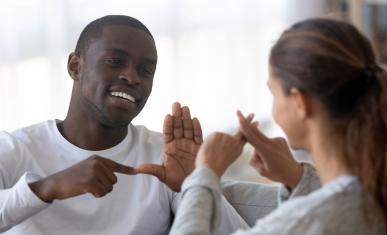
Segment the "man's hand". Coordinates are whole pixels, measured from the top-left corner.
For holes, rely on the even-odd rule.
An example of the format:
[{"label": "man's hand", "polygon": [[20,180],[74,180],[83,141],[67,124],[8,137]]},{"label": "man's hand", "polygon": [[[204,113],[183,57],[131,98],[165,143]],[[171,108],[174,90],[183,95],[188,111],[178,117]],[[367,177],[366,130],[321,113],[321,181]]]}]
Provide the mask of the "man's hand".
[{"label": "man's hand", "polygon": [[189,108],[185,106],[181,107],[179,103],[177,102],[173,104],[172,111],[172,116],[168,114],[165,118],[163,130],[164,142],[164,150],[163,163],[162,165],[150,164],[145,164],[136,168],[136,172],[146,174],[154,175],[174,191],[179,192],[183,181],[193,170],[195,166],[195,161],[198,150],[203,141],[201,126],[198,119],[196,118],[191,119]]},{"label": "man's hand", "polygon": [[289,187],[292,188],[296,187],[302,176],[303,172],[303,167],[294,159],[284,138],[275,138],[271,139],[267,137],[261,132],[259,130],[256,124],[252,123],[242,115],[242,113],[238,111],[237,115],[240,123],[240,131],[245,139],[254,147],[253,155],[250,161],[250,165],[256,169],[260,174],[274,181],[280,182]]},{"label": "man's hand", "polygon": [[117,182],[117,178],[114,172],[132,175],[136,174],[136,171],[131,167],[120,164],[109,159],[94,155],[86,159],[71,167],[40,180],[29,184],[32,191],[42,200],[46,202],[51,202],[54,200],[61,200],[77,196],[82,194],[89,193],[93,194],[96,197],[102,197],[113,190],[113,185]]}]

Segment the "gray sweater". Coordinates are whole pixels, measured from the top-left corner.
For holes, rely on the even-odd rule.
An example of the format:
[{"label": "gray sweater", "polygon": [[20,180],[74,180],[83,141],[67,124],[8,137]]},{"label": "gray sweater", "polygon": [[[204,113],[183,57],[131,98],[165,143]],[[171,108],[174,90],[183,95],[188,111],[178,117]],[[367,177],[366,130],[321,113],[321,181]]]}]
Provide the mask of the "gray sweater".
[{"label": "gray sweater", "polygon": [[[335,179],[316,190],[319,186],[318,178],[313,168],[306,164],[304,168],[304,174],[299,184],[291,193],[284,187],[280,187],[273,191],[273,187],[247,183],[225,182],[222,186],[224,195],[227,199],[252,228],[243,230],[237,230],[234,235],[271,234],[275,235],[284,234],[311,234],[315,235],[324,234],[384,234],[385,228],[383,217],[380,211],[370,198],[366,197],[362,188],[356,177],[352,176],[342,176]],[[195,234],[211,234],[218,233],[219,223],[223,215],[220,204],[222,191],[218,176],[211,170],[207,168],[198,168],[185,181],[182,188],[183,198],[179,208],[170,234],[174,235]],[[364,213],[365,209],[369,217],[365,218]]]}]

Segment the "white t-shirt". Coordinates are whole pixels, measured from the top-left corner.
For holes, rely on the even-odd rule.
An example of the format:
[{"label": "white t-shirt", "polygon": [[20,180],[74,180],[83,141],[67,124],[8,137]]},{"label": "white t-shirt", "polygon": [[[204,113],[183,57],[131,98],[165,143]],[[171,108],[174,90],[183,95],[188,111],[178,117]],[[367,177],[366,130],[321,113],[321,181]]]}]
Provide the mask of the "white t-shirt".
[{"label": "white t-shirt", "polygon": [[[99,151],[88,151],[77,147],[66,140],[57,129],[56,121],[51,120],[18,130],[10,134],[6,132],[0,132],[0,231],[7,235],[14,234],[32,235],[43,234],[67,235],[72,234],[114,235],[127,234],[155,235],[160,234],[168,234],[175,213],[180,202],[181,195],[172,191],[155,177],[143,174],[132,176],[117,174],[118,181],[115,185],[112,192],[101,198],[96,198],[90,194],[86,194],[65,200],[57,200],[50,204],[43,202],[30,190],[28,183],[33,182],[67,168],[93,155],[97,155],[114,160],[119,163],[134,167],[146,163],[154,163],[158,164],[162,163],[163,146],[161,133],[153,132],[142,126],[129,125],[128,134],[122,142],[110,149]],[[220,203],[222,215],[219,226],[216,230],[216,234],[226,234],[239,228],[248,228],[247,224],[223,196]]]},{"label": "white t-shirt", "polygon": [[67,168],[95,154],[129,166],[137,166],[143,163],[155,163],[160,164],[162,160],[162,141],[161,134],[147,130],[145,127],[129,125],[128,134],[122,142],[112,148],[101,151],[88,151],[77,147],[66,140],[57,129],[56,121],[52,120],[18,130],[10,134],[5,132],[0,133],[0,189],[0,232],[7,230],[4,234],[96,234],[106,235],[125,234],[167,234],[170,228],[173,215],[179,200],[179,194],[173,192],[155,177],[144,175],[129,176],[117,173],[118,182],[114,186],[113,191],[102,198],[96,198],[90,194],[86,194],[65,200],[56,200],[51,204],[43,203],[29,188],[27,184]]}]

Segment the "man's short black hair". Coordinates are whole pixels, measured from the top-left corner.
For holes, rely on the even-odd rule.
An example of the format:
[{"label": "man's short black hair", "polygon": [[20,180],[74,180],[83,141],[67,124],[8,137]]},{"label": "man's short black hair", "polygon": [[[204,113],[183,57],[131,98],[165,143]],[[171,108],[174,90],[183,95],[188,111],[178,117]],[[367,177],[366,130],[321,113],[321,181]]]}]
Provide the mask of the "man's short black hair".
[{"label": "man's short black hair", "polygon": [[112,25],[123,25],[133,27],[141,30],[147,33],[153,38],[152,34],[150,32],[145,25],[138,20],[132,17],[124,15],[108,15],[97,19],[93,21],[86,26],[81,33],[76,45],[75,52],[78,55],[84,54],[93,39],[98,38],[102,33],[104,27]]}]

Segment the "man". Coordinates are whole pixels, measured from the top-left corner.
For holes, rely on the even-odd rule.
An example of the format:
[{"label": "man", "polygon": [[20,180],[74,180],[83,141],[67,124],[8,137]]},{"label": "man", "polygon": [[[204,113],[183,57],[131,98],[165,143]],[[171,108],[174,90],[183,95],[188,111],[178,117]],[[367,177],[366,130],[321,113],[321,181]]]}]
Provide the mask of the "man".
[{"label": "man", "polygon": [[[177,103],[173,105],[172,115],[166,115],[164,126],[164,137],[141,126],[134,126],[130,124],[132,120],[143,108],[150,94],[157,61],[156,47],[151,33],[140,21],[127,16],[105,16],[90,23],[81,34],[74,53],[70,54],[68,61],[68,71],[73,81],[73,87],[69,111],[64,121],[51,120],[18,130],[10,134],[0,133],[0,231],[6,234],[167,234],[179,201],[179,195],[171,190],[179,191],[182,181],[193,170],[196,153],[202,141],[202,135],[199,121],[191,118],[189,109]],[[245,225],[238,215],[225,204],[227,220],[220,233]],[[159,178],[141,174],[134,176],[137,172],[153,174]],[[140,166],[137,170],[129,166]]]}]

